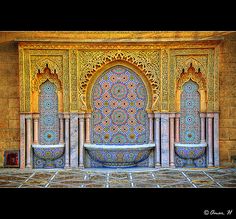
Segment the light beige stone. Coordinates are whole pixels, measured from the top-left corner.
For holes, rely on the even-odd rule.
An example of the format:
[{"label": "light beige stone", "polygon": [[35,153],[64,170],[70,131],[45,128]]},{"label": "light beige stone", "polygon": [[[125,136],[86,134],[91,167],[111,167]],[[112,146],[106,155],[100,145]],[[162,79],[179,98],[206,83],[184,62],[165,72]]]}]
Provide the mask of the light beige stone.
[{"label": "light beige stone", "polygon": [[229,129],[227,128],[220,128],[219,132],[219,136],[220,140],[229,140]]},{"label": "light beige stone", "polygon": [[9,98],[18,98],[19,96],[19,87],[17,86],[13,86],[9,88]]},{"label": "light beige stone", "polygon": [[6,119],[2,117],[0,117],[0,129],[5,128],[9,128],[8,119]]},{"label": "light beige stone", "polygon": [[236,107],[230,107],[230,113],[229,111],[230,115],[230,118],[236,118]]},{"label": "light beige stone", "polygon": [[236,128],[230,128],[229,131],[229,139],[232,140],[236,140]]},{"label": "light beige stone", "polygon": [[8,87],[6,86],[0,86],[0,98],[8,98]]},{"label": "light beige stone", "polygon": [[9,119],[20,119],[20,115],[19,108],[9,108]]},{"label": "light beige stone", "polygon": [[20,120],[9,120],[9,128],[20,128]]},{"label": "light beige stone", "polygon": [[227,128],[234,127],[233,124],[234,120],[232,119],[221,119],[219,123],[219,127],[222,128]]},{"label": "light beige stone", "polygon": [[4,165],[4,151],[0,150],[0,167],[3,167]]},{"label": "light beige stone", "polygon": [[9,140],[12,141],[16,141],[14,142],[19,141],[20,141],[20,129],[9,129]]},{"label": "light beige stone", "polygon": [[18,108],[17,107],[19,108],[20,104],[20,102],[19,98],[15,98],[13,99],[9,99],[9,105],[10,109],[12,107]]}]

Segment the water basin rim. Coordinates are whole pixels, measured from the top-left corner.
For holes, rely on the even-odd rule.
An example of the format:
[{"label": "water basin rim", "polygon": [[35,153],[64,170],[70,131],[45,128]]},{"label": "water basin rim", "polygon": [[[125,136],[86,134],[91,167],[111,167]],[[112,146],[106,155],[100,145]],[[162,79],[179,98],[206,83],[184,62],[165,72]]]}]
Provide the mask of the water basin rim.
[{"label": "water basin rim", "polygon": [[32,144],[32,147],[35,148],[61,148],[66,146],[64,144],[50,145],[44,145],[36,144]]},{"label": "water basin rim", "polygon": [[192,148],[197,147],[207,147],[207,143],[192,144],[188,144],[178,143],[173,144],[176,146],[174,147],[190,147],[188,148],[194,147]]},{"label": "water basin rim", "polygon": [[84,147],[87,149],[114,149],[118,150],[135,149],[151,149],[155,147],[155,144],[151,144],[135,145],[126,145],[122,146],[116,145],[104,145],[88,144],[84,144]]}]

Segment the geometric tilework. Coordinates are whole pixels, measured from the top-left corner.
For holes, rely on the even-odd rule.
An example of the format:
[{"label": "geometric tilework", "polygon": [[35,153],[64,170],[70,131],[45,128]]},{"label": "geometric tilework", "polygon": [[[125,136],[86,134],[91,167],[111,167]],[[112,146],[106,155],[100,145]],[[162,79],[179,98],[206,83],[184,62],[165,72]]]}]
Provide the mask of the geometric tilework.
[{"label": "geometric tilework", "polygon": [[[190,80],[183,85],[183,91],[181,95],[181,105],[180,128],[180,142],[183,144],[200,144],[200,95],[198,92],[198,88],[199,88],[197,84],[191,80]],[[204,147],[186,147],[175,147],[176,156],[175,157],[175,167],[196,167],[201,168],[206,166],[206,155]]]},{"label": "geometric tilework", "polygon": [[130,144],[144,144],[148,142],[148,120],[147,113],[145,110],[147,103],[147,92],[143,82],[136,73],[123,66],[116,66],[111,68],[105,72],[99,77],[94,85],[92,92],[92,103],[93,111],[92,116],[91,135],[92,143],[99,144],[111,144],[115,145]]},{"label": "geometric tilework", "polygon": [[[39,108],[40,117],[39,118],[39,145],[55,145],[59,143],[59,128],[58,105],[58,97],[56,91],[56,85],[47,80],[47,81],[43,83],[40,87]],[[64,168],[64,155],[62,155],[64,148],[56,148],[48,146],[48,148],[34,148],[34,159],[33,157],[34,164],[34,168],[41,168],[45,169],[56,168]]]},{"label": "geometric tilework", "polygon": [[200,143],[200,96],[198,92],[198,86],[194,81],[190,80],[183,85],[183,91],[181,95],[181,107],[180,128],[180,142],[188,144],[189,143],[196,143],[194,144]]},{"label": "geometric tilework", "polygon": [[56,91],[56,86],[48,80],[40,86],[39,110],[40,114],[39,121],[39,140],[40,144],[45,145],[54,144],[58,144],[59,142],[59,127],[58,106],[58,99]]}]

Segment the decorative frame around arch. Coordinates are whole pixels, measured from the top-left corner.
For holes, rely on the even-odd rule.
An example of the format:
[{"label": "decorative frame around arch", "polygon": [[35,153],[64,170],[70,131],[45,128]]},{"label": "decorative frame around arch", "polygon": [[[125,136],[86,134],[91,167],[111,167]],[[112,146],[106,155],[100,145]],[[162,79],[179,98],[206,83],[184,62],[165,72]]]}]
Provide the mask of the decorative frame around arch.
[{"label": "decorative frame around arch", "polygon": [[120,60],[116,60],[115,61],[111,61],[111,62],[106,64],[101,68],[94,73],[89,82],[87,88],[86,92],[86,96],[85,103],[87,107],[86,111],[89,112],[89,113],[93,111],[91,102],[92,98],[92,89],[94,85],[98,78],[101,74],[109,69],[118,65],[123,66],[131,70],[138,75],[144,84],[146,89],[148,98],[147,99],[147,105],[146,109],[147,113],[151,113],[153,110],[152,111],[153,105],[153,97],[151,85],[148,79],[144,73],[143,74],[142,70],[137,67],[126,61]]},{"label": "decorative frame around arch", "polygon": [[206,112],[207,108],[207,91],[206,80],[203,74],[200,70],[200,68],[199,67],[198,72],[196,72],[194,67],[192,66],[192,62],[186,73],[184,70],[184,68],[179,78],[176,83],[176,108],[177,112],[180,112],[181,101],[181,97],[182,89],[183,85],[190,80],[191,80],[197,83],[199,87],[198,91],[200,95],[200,111],[202,112]]},{"label": "decorative frame around arch", "polygon": [[48,80],[56,85],[58,98],[58,108],[59,112],[63,112],[63,93],[62,84],[56,72],[56,70],[52,73],[50,68],[49,68],[47,64],[46,65],[46,66],[42,73],[41,73],[39,69],[38,72],[35,77],[32,81],[32,91],[31,89],[32,94],[31,103],[31,112],[36,113],[40,112],[39,111],[39,99],[40,87],[44,82]]}]

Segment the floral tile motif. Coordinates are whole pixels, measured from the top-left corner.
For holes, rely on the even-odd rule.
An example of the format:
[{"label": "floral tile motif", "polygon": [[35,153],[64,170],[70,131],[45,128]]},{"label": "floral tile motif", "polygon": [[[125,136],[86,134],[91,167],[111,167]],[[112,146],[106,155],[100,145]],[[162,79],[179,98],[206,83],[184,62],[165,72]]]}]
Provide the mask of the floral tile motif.
[{"label": "floral tile motif", "polygon": [[124,144],[143,144],[148,143],[148,118],[145,109],[147,102],[147,93],[144,84],[137,74],[123,66],[115,66],[102,74],[97,80],[93,88],[93,95],[92,99],[94,112],[92,114],[92,120],[91,133],[92,143],[99,144],[115,144],[119,145]]}]

